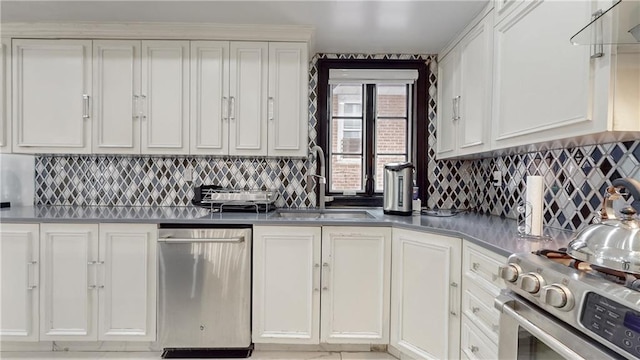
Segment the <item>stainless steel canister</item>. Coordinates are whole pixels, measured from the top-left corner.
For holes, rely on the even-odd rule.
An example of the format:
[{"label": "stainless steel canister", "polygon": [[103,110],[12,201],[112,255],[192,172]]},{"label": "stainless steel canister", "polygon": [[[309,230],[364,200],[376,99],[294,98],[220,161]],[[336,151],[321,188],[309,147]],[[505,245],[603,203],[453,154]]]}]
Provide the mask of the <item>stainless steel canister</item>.
[{"label": "stainless steel canister", "polygon": [[383,209],[385,214],[404,215],[411,215],[412,211],[412,195],[414,166],[408,162],[402,162],[398,163],[389,163],[384,165],[384,180]]}]

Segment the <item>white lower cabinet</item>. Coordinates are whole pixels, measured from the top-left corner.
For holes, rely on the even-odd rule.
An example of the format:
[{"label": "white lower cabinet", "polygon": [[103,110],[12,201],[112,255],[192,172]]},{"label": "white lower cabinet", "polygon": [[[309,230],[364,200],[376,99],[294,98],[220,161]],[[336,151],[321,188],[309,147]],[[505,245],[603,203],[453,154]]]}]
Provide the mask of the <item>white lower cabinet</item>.
[{"label": "white lower cabinet", "polygon": [[99,261],[102,281],[98,284],[98,302],[99,306],[98,317],[98,340],[147,341],[153,341],[156,337],[156,269],[157,229],[156,225],[138,224],[100,224],[99,243]]},{"label": "white lower cabinet", "polygon": [[0,341],[38,341],[38,301],[39,297],[38,290],[39,280],[38,276],[39,244],[39,224],[2,224],[0,231],[0,282],[1,286],[0,297]]},{"label": "white lower cabinet", "polygon": [[40,295],[40,340],[55,341],[94,341],[98,340],[151,341],[155,339],[156,269],[156,252],[157,230],[155,225],[109,224],[40,224],[40,241],[42,268]]},{"label": "white lower cabinet", "polygon": [[460,325],[461,239],[401,229],[393,229],[392,253],[391,334],[391,346],[400,353],[402,358],[406,356],[413,359],[453,359],[460,357]]},{"label": "white lower cabinet", "polygon": [[387,228],[337,227],[281,227],[255,226],[254,231],[253,279],[253,343],[315,344],[322,343],[337,344],[388,344],[389,279],[391,230]]}]

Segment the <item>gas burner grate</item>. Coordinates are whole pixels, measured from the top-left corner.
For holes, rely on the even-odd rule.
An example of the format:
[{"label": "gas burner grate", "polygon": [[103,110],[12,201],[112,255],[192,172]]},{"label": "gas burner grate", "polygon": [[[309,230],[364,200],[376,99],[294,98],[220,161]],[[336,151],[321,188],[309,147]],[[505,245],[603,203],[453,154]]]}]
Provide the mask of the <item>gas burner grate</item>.
[{"label": "gas burner grate", "polygon": [[622,285],[634,291],[640,291],[640,276],[631,273],[627,273],[622,271],[610,269],[573,258],[566,253],[566,248],[561,248],[557,250],[549,249],[544,249],[533,252],[536,255],[544,257],[550,260],[592,275],[617,284]]}]

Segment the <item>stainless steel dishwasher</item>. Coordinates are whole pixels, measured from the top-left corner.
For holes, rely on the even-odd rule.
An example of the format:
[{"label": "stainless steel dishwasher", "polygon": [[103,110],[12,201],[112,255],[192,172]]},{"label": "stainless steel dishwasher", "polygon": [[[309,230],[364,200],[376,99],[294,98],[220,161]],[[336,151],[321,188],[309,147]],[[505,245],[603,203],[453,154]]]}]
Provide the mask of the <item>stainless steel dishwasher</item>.
[{"label": "stainless steel dishwasher", "polygon": [[194,227],[178,224],[161,224],[159,231],[159,329],[158,343],[164,349],[162,358],[225,357],[249,357],[252,349],[250,328],[251,324],[251,249],[252,231],[250,227],[232,228]]}]

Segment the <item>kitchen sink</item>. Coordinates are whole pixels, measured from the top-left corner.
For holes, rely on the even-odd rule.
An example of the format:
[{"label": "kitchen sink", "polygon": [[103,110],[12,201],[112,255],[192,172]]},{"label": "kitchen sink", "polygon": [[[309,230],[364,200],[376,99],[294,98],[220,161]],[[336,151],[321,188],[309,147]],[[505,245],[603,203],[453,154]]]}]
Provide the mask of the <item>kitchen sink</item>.
[{"label": "kitchen sink", "polygon": [[287,218],[292,219],[342,219],[346,220],[355,219],[372,219],[375,217],[364,211],[326,210],[322,212],[318,211],[294,211],[280,210],[273,214],[273,217]]}]

